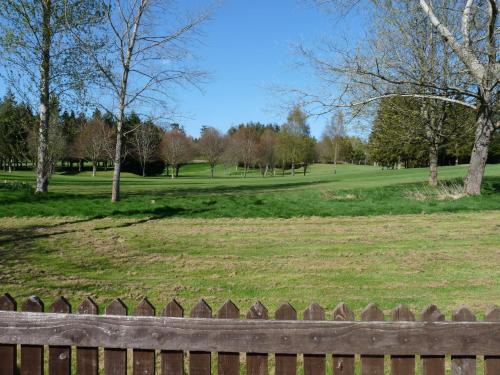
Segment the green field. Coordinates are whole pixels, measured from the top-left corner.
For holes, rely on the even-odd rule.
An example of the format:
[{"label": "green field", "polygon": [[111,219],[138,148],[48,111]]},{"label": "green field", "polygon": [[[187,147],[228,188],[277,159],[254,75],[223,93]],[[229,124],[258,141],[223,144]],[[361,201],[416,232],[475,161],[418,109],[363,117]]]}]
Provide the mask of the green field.
[{"label": "green field", "polygon": [[[210,181],[206,165],[200,164],[185,167],[181,178],[175,180],[165,177],[145,178],[125,175],[123,181],[123,201],[116,204],[109,202],[110,175],[103,171],[94,179],[88,174],[53,176],[50,187],[52,192],[45,196],[34,196],[29,189],[13,182],[33,183],[33,175],[27,171],[1,175],[0,201],[0,283],[2,289],[21,299],[35,293],[49,301],[62,293],[75,304],[85,296],[92,295],[102,307],[114,297],[121,296],[131,307],[145,294],[159,308],[175,296],[188,309],[202,296],[216,309],[227,298],[233,299],[243,312],[259,298],[272,310],[288,299],[300,312],[313,300],[330,310],[340,301],[346,301],[358,313],[369,301],[376,301],[387,313],[397,304],[406,303],[419,312],[427,303],[436,303],[447,315],[460,304],[468,304],[480,316],[488,305],[500,302],[500,165],[488,166],[484,193],[481,197],[439,198],[439,190],[425,187],[426,169],[388,170],[362,166],[341,166],[334,176],[330,165],[314,165],[308,175],[260,178],[255,172],[245,179],[218,169],[218,177]],[[454,180],[465,175],[465,166],[441,168],[441,177]]]}]

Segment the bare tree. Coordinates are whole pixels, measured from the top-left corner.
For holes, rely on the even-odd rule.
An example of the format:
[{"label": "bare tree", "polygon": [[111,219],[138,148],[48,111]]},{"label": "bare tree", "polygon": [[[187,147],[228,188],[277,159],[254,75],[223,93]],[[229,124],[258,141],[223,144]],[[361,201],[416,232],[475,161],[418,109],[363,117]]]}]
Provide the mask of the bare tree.
[{"label": "bare tree", "polygon": [[249,168],[255,164],[259,137],[258,131],[255,126],[241,126],[235,130],[235,131],[230,137],[228,151],[233,157],[235,162],[243,164],[243,176],[246,178]]},{"label": "bare tree", "polygon": [[338,112],[337,114],[333,115],[329,122],[326,126],[324,130],[322,135],[325,154],[330,156],[328,157],[334,165],[334,174],[338,173],[337,172],[337,162],[343,137],[346,135],[344,120],[344,116],[342,112]]},{"label": "bare tree", "polygon": [[[494,122],[494,109],[497,101],[500,66],[497,60],[498,8],[496,0],[475,1],[441,0],[410,2],[401,0],[393,1],[369,0],[363,1],[354,0],[340,2],[345,6],[365,5],[365,11],[373,10],[374,38],[370,38],[354,52],[342,50],[330,43],[325,54],[303,49],[302,53],[315,67],[328,86],[335,86],[341,94],[326,96],[301,93],[305,101],[318,104],[325,112],[340,107],[352,108],[357,115],[361,108],[384,98],[397,96],[424,99],[437,109],[436,101],[463,105],[477,110],[476,134],[465,184],[466,193],[473,195],[479,194],[487,157],[489,144],[494,130],[499,124]],[[433,30],[418,41],[420,26],[416,21],[421,17]],[[438,135],[441,121],[438,117],[444,112],[440,108],[436,115],[428,112],[429,120],[438,121],[432,126]],[[339,1],[331,0],[316,0],[323,5],[338,5]],[[438,140],[432,139],[431,147],[435,149]],[[434,52],[429,55],[429,48],[436,48]],[[423,110],[422,116],[427,116]]]},{"label": "bare tree", "polygon": [[257,157],[259,165],[260,165],[261,173],[263,177],[267,176],[267,173],[271,170],[273,176],[275,175],[276,157],[277,159],[276,150],[277,138],[277,134],[275,130],[271,128],[266,128],[260,136],[258,145],[257,150]]},{"label": "bare tree", "polygon": [[193,144],[191,139],[182,131],[178,129],[174,129],[165,133],[162,138],[160,147],[162,155],[167,163],[172,167],[171,178],[178,177],[180,166],[191,161],[193,157]]},{"label": "bare tree", "polygon": [[102,76],[101,89],[112,97],[115,107],[107,109],[115,114],[117,121],[112,194],[112,201],[120,201],[120,175],[125,132],[124,127],[126,113],[136,106],[144,107],[149,106],[156,110],[161,107],[166,108],[174,85],[190,84],[197,85],[207,74],[192,67],[189,63],[193,56],[189,48],[198,34],[200,26],[209,18],[209,11],[204,10],[194,15],[179,16],[180,12],[173,8],[173,2],[166,0],[105,0],[107,12],[107,24],[103,31],[109,42],[106,48],[97,53],[91,48],[85,48],[84,52],[91,56],[94,64]]},{"label": "bare tree", "polygon": [[140,163],[142,171],[142,176],[146,177],[146,165],[158,155],[158,150],[161,137],[160,129],[150,122],[146,122],[141,124],[133,133],[132,141],[134,149],[134,152]]},{"label": "bare tree", "polygon": [[226,144],[226,139],[218,130],[214,128],[209,127],[204,129],[198,144],[200,150],[203,157],[208,163],[210,167],[211,171],[211,178],[215,177],[214,176],[214,171],[215,167],[219,162],[221,158],[224,153]]}]

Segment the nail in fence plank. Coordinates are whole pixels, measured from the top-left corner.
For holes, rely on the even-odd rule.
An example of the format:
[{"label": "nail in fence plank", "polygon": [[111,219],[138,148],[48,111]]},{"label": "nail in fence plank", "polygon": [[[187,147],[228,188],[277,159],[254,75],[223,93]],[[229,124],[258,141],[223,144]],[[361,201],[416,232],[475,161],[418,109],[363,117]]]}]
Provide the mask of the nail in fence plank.
[{"label": "nail in fence plank", "polygon": [[[155,372],[155,350],[135,349],[133,351],[133,375],[153,375]],[[151,303],[146,299],[148,298],[143,298],[134,311],[134,316],[155,316],[155,309]]]},{"label": "nail in fence plank", "polygon": [[[211,353],[207,352],[191,351],[189,354],[189,375],[210,375],[211,371]],[[195,307],[191,310],[190,317],[195,318],[212,318],[212,311],[209,305],[202,298]]]},{"label": "nail in fence plank", "polygon": [[[452,355],[452,365],[451,367],[452,371],[452,375],[476,375],[476,356],[456,356]],[[477,319],[474,315],[469,309],[464,306],[462,306],[452,314],[452,321],[474,321]]]},{"label": "nail in fence plank", "polygon": [[[295,375],[297,370],[297,354],[281,354],[277,353],[275,356],[275,375]],[[275,313],[275,320],[297,320],[297,315],[296,310],[288,303],[284,303],[279,307]]]},{"label": "nail in fence plank", "polygon": [[[14,375],[17,371],[17,345],[0,345],[0,374],[10,375]],[[0,297],[0,310],[5,311],[17,311],[17,306],[16,302],[13,297],[6,293]]]},{"label": "nail in fence plank", "polygon": [[[98,375],[98,348],[84,347],[76,347],[77,365],[77,375]],[[88,297],[78,306],[77,310],[77,314],[98,315],[98,307],[92,299]]]},{"label": "nail in fence plank", "polygon": [[[21,345],[21,375],[42,375],[44,367],[44,347],[35,345]],[[31,296],[21,305],[21,310],[25,312],[33,312],[42,313],[44,310],[44,303],[36,296]]]},{"label": "nail in fence plank", "polygon": [[[184,371],[184,355],[183,351],[167,351],[163,350],[160,355],[161,359],[161,367],[162,375],[183,375]],[[184,311],[181,305],[174,299],[164,308],[162,312],[162,316],[169,317],[183,317]]]},{"label": "nail in fence plank", "polygon": [[[352,354],[333,354],[333,375],[354,375],[355,365],[355,356]],[[350,308],[344,303],[341,303],[337,305],[332,314],[333,321],[354,321],[355,319],[354,314]]]},{"label": "nail in fence plank", "polygon": [[[384,355],[361,355],[361,375],[384,375]],[[371,303],[361,312],[361,317],[363,321],[384,321],[384,314],[375,304]]]},{"label": "nail in fence plank", "polygon": [[[304,353],[304,375],[324,375],[326,368],[326,356],[321,354],[308,354]],[[304,312],[304,320],[325,320],[325,312],[323,308],[317,303],[312,303]]]},{"label": "nail in fence plank", "polygon": [[[445,355],[421,355],[422,363],[422,375],[445,375]],[[421,321],[431,322],[444,321],[445,317],[444,316],[435,305],[431,304],[424,309],[421,315]]]},{"label": "nail in fence plank", "polygon": [[[104,350],[104,369],[105,375],[126,375],[127,371],[127,349],[122,349],[109,348]],[[105,315],[127,315],[127,308],[125,304],[118,298],[117,298],[108,305],[105,310]]]},{"label": "nail in fence plank", "polygon": [[[268,353],[246,353],[246,359],[247,375],[268,375]],[[268,311],[266,307],[258,300],[249,310],[246,316],[247,319],[268,319]],[[258,340],[258,337],[255,339]]]},{"label": "nail in fence plank", "polygon": [[[391,355],[391,373],[394,375],[415,375],[415,355]],[[414,314],[410,311],[408,307],[403,305],[398,305],[392,312],[392,321],[415,321]],[[404,336],[402,340],[406,340]]]},{"label": "nail in fence plank", "polygon": [[[218,375],[238,375],[240,371],[240,364],[239,353],[237,352],[230,353],[226,352],[218,352]],[[239,319],[239,310],[235,304],[231,300],[227,300],[224,304],[217,312],[217,319]]]},{"label": "nail in fence plank", "polygon": [[[49,375],[67,375],[71,373],[71,347],[67,346],[49,346]],[[71,307],[69,303],[65,298],[61,296],[49,307],[49,313],[62,313],[71,314]]]},{"label": "nail in fence plank", "polygon": [[[493,375],[500,374],[500,356],[485,356],[485,375]],[[488,309],[485,315],[485,321],[500,321],[500,307],[495,306],[489,309]]]}]

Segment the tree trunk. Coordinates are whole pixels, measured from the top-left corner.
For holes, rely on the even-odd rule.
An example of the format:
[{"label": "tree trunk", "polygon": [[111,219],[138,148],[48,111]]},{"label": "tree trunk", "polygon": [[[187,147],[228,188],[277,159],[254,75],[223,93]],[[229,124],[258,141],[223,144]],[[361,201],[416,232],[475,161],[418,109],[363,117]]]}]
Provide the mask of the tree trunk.
[{"label": "tree trunk", "polygon": [[307,170],[307,166],[308,168],[307,164],[304,164],[303,169],[303,175],[306,176]]},{"label": "tree trunk", "polygon": [[437,186],[438,182],[438,148],[436,144],[431,144],[429,148],[429,180],[428,178],[429,185],[433,186]]},{"label": "tree trunk", "polygon": [[211,166],[211,177],[213,180],[214,176],[214,166]]},{"label": "tree trunk", "polygon": [[180,165],[176,165],[175,172],[175,177],[179,177],[179,175]]},{"label": "tree trunk", "polygon": [[50,77],[50,51],[52,35],[51,28],[51,0],[44,0],[42,6],[43,10],[42,39],[42,59],[40,67],[40,103],[38,151],[37,170],[36,193],[46,193],[48,190],[49,169],[48,152],[48,139],[50,115],[50,111],[49,107],[50,103],[49,81]]},{"label": "tree trunk", "polygon": [[95,177],[96,173],[97,166],[95,161],[93,161],[92,164],[93,169],[92,170],[92,177]]},{"label": "tree trunk", "polygon": [[174,179],[175,177],[175,173],[176,167],[173,163],[171,170],[172,170],[171,173],[171,178]]},{"label": "tree trunk", "polygon": [[146,168],[145,164],[143,164],[142,169],[142,176],[145,177],[146,175]]},{"label": "tree trunk", "polygon": [[292,176],[295,176],[295,164],[292,160],[292,166],[291,164],[292,172]]},{"label": "tree trunk", "polygon": [[468,172],[464,184],[465,192],[470,195],[480,195],[482,181],[484,174],[488,153],[489,146],[494,129],[493,118],[493,111],[487,100],[486,103],[482,102],[479,108],[476,124],[475,140],[470,160]]}]

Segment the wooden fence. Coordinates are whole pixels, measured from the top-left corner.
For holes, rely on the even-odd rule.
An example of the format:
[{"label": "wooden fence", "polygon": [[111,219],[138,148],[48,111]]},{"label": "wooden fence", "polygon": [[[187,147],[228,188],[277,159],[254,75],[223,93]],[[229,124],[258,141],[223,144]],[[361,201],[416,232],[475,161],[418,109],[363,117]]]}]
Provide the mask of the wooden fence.
[{"label": "wooden fence", "polygon": [[[390,355],[390,372],[395,375],[414,375],[417,361],[421,362],[423,375],[445,375],[445,355],[451,355],[452,375],[471,375],[476,373],[476,356],[484,356],[485,375],[500,375],[500,310],[497,306],[486,312],[484,321],[478,321],[469,309],[462,307],[453,313],[451,321],[446,321],[435,305],[430,305],[422,313],[418,322],[408,308],[400,305],[392,311],[391,321],[386,321],[383,312],[374,304],[368,305],[361,314],[361,321],[354,321],[354,315],[347,305],[339,304],[328,318],[320,305],[312,304],[304,311],[303,320],[297,320],[297,311],[288,303],[281,305],[270,321],[267,309],[259,301],[246,312],[246,319],[240,320],[240,310],[229,300],[217,312],[215,320],[210,307],[203,299],[190,311],[189,318],[184,318],[183,309],[174,299],[162,310],[160,316],[155,316],[155,309],[145,298],[140,302],[131,316],[127,316],[127,307],[117,298],[106,307],[104,315],[99,315],[97,305],[89,298],[79,305],[76,314],[71,314],[71,305],[62,297],[58,298],[45,313],[42,301],[33,296],[23,303],[18,313],[15,299],[6,294],[0,298],[0,375],[38,375],[44,372],[44,345],[48,346],[48,368],[51,375],[70,375],[72,363],[76,363],[76,373],[80,375],[96,375],[101,367],[106,375],[122,375],[128,372],[127,352],[132,351],[132,374],[155,375],[158,356],[161,375],[183,375],[186,362],[189,375],[207,375],[211,373],[212,356],[217,359],[217,374],[235,375],[245,368],[248,375],[264,375],[268,373],[270,354],[274,354],[274,371],[276,375],[296,374],[299,364],[303,364],[304,375],[324,375],[328,363],[332,363],[334,375],[353,375],[360,364],[362,375],[384,375],[386,361],[385,355]],[[20,345],[20,369],[18,370],[17,345]],[[76,347],[76,360],[72,360],[72,347]],[[333,361],[327,361],[327,355],[333,355]]]}]

